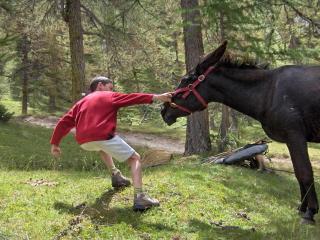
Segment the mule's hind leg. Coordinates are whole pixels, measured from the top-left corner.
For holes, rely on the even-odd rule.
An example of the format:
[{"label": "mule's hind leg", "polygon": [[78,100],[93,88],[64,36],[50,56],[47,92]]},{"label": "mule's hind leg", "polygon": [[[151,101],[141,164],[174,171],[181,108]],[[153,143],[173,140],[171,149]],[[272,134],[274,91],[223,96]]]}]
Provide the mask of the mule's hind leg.
[{"label": "mule's hind leg", "polygon": [[301,210],[306,212],[303,216],[304,219],[310,222],[315,222],[313,217],[318,211],[319,207],[314,185],[313,173],[311,164],[309,158],[307,148],[307,142],[302,134],[291,134],[287,142],[287,146],[289,150],[291,157],[296,177],[298,181],[300,186],[301,198]]}]

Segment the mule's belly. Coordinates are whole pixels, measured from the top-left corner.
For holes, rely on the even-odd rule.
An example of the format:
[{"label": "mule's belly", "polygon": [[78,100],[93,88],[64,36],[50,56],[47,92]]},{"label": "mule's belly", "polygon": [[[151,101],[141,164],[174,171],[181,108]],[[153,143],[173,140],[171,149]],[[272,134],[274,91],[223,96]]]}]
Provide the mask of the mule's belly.
[{"label": "mule's belly", "polygon": [[270,107],[269,111],[266,112],[264,117],[261,123],[264,130],[269,137],[274,140],[280,142],[287,142],[288,138],[288,133],[295,131],[305,134],[302,132],[304,131],[303,122],[301,116],[297,110],[297,109],[292,107],[290,103],[283,103],[285,104],[274,106],[276,107]]},{"label": "mule's belly", "polygon": [[320,138],[319,137],[315,138],[307,141],[309,142],[320,143]]},{"label": "mule's belly", "polygon": [[307,138],[308,142],[320,142],[320,114],[317,112],[315,112],[304,118],[305,127],[307,132]]},{"label": "mule's belly", "polygon": [[320,143],[320,132],[319,130],[317,131],[313,131],[308,135],[307,140],[309,142],[313,142]]},{"label": "mule's belly", "polygon": [[288,123],[283,125],[279,124],[271,124],[267,125],[263,124],[262,127],[267,135],[272,139],[279,142],[283,142],[283,143],[287,142],[288,133],[290,132],[294,132],[295,131],[300,133],[305,137],[308,142],[311,142],[320,143],[320,119],[319,117],[319,122],[317,121],[313,121],[312,123],[307,121],[300,122],[300,124],[295,124],[288,122],[286,122]]},{"label": "mule's belly", "polygon": [[285,143],[286,141],[286,134],[283,130],[271,128],[267,126],[263,125],[262,126],[263,130],[264,130],[268,137],[275,141]]}]

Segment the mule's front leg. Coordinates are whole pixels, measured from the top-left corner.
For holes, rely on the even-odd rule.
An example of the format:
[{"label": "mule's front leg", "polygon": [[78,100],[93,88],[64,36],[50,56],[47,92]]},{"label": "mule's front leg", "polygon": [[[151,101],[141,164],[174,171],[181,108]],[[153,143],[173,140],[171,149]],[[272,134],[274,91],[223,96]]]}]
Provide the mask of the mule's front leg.
[{"label": "mule's front leg", "polygon": [[307,143],[304,136],[301,134],[291,134],[289,140],[288,138],[287,144],[291,157],[296,177],[298,181],[300,186],[301,198],[301,203],[300,210],[305,212],[303,216],[304,222],[314,223],[314,216],[318,211],[319,207],[317,198],[315,190],[313,174],[312,167],[309,159],[307,147]]},{"label": "mule's front leg", "polygon": [[308,203],[305,198],[305,196],[307,192],[305,188],[303,183],[299,181],[298,180],[300,189],[301,200],[301,203],[298,208],[299,213],[302,215],[304,215],[307,210]]}]

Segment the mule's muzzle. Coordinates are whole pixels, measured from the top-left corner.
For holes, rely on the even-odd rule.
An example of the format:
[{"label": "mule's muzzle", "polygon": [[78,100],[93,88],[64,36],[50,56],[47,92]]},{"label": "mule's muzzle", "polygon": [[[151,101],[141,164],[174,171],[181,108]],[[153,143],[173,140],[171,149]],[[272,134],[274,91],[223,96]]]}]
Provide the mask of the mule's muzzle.
[{"label": "mule's muzzle", "polygon": [[167,124],[168,125],[170,126],[176,122],[176,119],[170,118],[163,118],[163,119]]},{"label": "mule's muzzle", "polygon": [[168,112],[169,104],[167,103],[165,103],[162,110],[161,111],[161,115],[165,123],[170,126],[171,125],[175,123],[176,122],[176,118],[173,117],[168,114]]}]

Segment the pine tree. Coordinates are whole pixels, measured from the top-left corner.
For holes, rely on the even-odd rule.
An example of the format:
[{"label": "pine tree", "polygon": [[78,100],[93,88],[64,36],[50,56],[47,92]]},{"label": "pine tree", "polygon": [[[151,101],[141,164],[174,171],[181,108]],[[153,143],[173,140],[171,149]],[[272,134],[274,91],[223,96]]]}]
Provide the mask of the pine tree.
[{"label": "pine tree", "polygon": [[[198,9],[198,0],[181,0],[181,6],[183,13],[183,20],[184,24],[183,28],[184,34],[184,38],[186,61],[186,67],[187,73],[194,68],[203,54],[204,52],[202,39],[201,26],[200,13]],[[191,154],[205,152],[211,150],[211,144],[209,134],[209,126],[208,111],[207,109],[201,112],[193,113],[192,115],[188,116],[186,137],[185,154]]]}]

